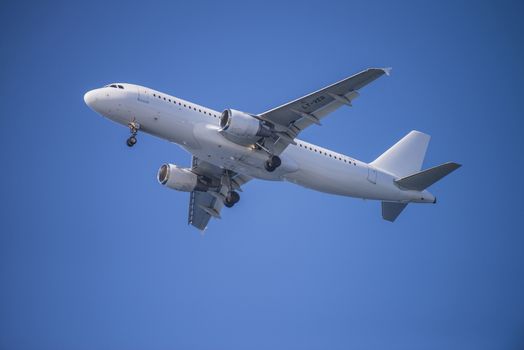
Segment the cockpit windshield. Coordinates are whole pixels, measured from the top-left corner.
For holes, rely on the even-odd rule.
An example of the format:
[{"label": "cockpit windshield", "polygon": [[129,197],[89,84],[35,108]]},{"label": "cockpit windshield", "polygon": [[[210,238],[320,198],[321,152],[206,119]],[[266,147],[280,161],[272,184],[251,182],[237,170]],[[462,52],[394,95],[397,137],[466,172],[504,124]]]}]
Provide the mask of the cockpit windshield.
[{"label": "cockpit windshield", "polygon": [[124,89],[123,85],[117,84],[109,84],[111,85],[107,85],[103,87],[109,87],[113,88]]}]

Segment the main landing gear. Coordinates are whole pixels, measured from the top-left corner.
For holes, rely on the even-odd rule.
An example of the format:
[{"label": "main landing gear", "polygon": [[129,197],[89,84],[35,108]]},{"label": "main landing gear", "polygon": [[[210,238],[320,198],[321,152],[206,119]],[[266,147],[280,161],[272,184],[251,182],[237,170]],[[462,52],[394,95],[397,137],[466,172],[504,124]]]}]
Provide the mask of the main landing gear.
[{"label": "main landing gear", "polygon": [[269,157],[266,161],[265,160],[264,167],[268,172],[272,172],[276,169],[281,165],[281,158],[278,156],[272,154],[271,150],[267,148],[262,144],[258,142],[254,144],[257,148],[262,150],[266,152],[269,156]]},{"label": "main landing gear", "polygon": [[273,155],[266,161],[264,165],[265,169],[269,172],[272,172],[281,165],[281,161],[280,157]]},{"label": "main landing gear", "polygon": [[137,139],[136,136],[140,127],[140,125],[134,121],[128,124],[129,130],[130,128],[131,136],[127,139],[126,143],[128,147],[132,147],[137,143]]},{"label": "main landing gear", "polygon": [[233,207],[240,199],[240,195],[235,191],[230,191],[227,196],[226,196],[224,201],[224,205],[229,208]]}]

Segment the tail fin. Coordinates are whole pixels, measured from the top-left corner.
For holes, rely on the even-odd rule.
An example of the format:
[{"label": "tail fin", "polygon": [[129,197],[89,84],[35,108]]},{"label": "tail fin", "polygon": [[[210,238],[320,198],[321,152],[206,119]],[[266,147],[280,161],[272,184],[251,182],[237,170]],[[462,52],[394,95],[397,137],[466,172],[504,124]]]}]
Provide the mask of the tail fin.
[{"label": "tail fin", "polygon": [[[430,139],[429,135],[413,130],[370,164],[371,166],[388,172],[400,178],[394,181],[401,189],[409,190],[422,191],[460,167],[461,165],[456,163],[450,162],[421,171],[420,171]],[[408,203],[390,202],[382,201],[382,216],[385,220],[393,222],[400,214],[404,210]]]},{"label": "tail fin", "polygon": [[421,191],[425,189],[460,167],[461,165],[457,163],[451,162],[447,163],[433,167],[406,177],[396,180],[395,179],[395,183],[401,187],[410,190],[414,190]]},{"label": "tail fin", "polygon": [[430,136],[421,132],[413,130],[370,164],[374,167],[384,170],[400,177],[403,177],[420,171],[430,139]]}]

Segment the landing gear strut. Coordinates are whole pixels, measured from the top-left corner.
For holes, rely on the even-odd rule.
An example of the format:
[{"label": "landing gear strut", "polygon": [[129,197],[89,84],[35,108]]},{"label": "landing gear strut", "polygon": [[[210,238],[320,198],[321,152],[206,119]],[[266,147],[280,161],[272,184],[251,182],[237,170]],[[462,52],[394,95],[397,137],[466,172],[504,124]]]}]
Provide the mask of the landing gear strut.
[{"label": "landing gear strut", "polygon": [[224,201],[224,205],[229,208],[230,208],[237,203],[240,199],[240,195],[235,191],[230,191],[226,197]]},{"label": "landing gear strut", "polygon": [[281,165],[281,161],[280,157],[273,155],[266,161],[264,165],[265,169],[269,172],[272,172]]},{"label": "landing gear strut", "polygon": [[134,121],[128,124],[129,130],[130,128],[131,135],[127,140],[126,142],[127,146],[132,147],[137,143],[137,139],[136,136],[140,127],[140,125]]}]

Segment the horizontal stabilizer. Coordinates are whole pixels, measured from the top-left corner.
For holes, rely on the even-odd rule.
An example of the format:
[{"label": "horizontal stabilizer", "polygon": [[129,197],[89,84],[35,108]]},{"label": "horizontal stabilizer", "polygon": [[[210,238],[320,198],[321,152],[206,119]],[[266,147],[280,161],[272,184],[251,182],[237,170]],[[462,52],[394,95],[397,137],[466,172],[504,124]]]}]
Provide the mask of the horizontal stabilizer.
[{"label": "horizontal stabilizer", "polygon": [[395,179],[395,183],[404,189],[421,191],[425,189],[460,167],[461,165],[453,162],[449,162],[444,164],[430,168],[412,175],[396,180]]},{"label": "horizontal stabilizer", "polygon": [[387,202],[382,201],[382,217],[386,220],[392,222],[397,218],[407,205],[407,203]]}]

